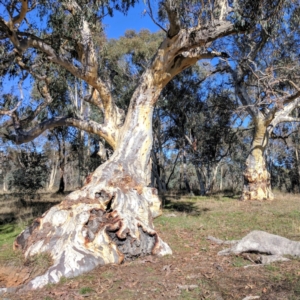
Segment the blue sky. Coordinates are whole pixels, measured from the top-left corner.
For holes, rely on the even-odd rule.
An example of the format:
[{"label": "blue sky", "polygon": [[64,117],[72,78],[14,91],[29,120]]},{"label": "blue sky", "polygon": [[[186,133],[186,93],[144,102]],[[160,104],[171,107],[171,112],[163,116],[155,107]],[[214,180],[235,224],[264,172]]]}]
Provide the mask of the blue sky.
[{"label": "blue sky", "polygon": [[[147,29],[152,32],[156,32],[160,30],[160,29],[151,19],[148,14],[143,13],[146,8],[145,4],[141,1],[128,11],[127,16],[117,11],[114,11],[114,16],[112,17],[108,16],[104,18],[103,23],[105,27],[105,31],[108,38],[114,38],[116,39],[124,35],[125,31],[131,29],[138,31],[142,29]],[[4,83],[3,87],[2,92],[7,93],[11,92],[15,94],[19,95],[18,86],[18,79],[14,80],[10,79],[4,79]],[[30,84],[28,80],[25,81],[29,83],[24,85],[24,91],[25,97],[29,95],[30,92],[29,89]]]},{"label": "blue sky", "polygon": [[151,19],[148,14],[143,13],[146,8],[145,4],[141,1],[142,2],[136,4],[135,7],[131,8],[126,15],[123,14],[115,10],[113,17],[108,16],[104,18],[103,22],[106,26],[105,31],[109,39],[110,38],[118,38],[124,34],[126,30],[131,29],[138,31],[142,29],[147,29],[152,32],[156,32],[160,30],[160,29]]}]

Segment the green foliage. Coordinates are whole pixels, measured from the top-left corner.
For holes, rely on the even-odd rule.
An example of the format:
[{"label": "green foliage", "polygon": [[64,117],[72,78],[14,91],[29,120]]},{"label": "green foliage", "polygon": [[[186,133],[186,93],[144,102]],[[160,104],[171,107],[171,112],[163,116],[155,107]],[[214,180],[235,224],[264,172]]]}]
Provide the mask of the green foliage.
[{"label": "green foliage", "polygon": [[13,172],[13,177],[9,183],[9,186],[21,191],[35,192],[45,186],[48,172],[48,168],[46,164],[47,157],[43,153],[39,153],[35,150],[31,150],[27,151],[23,150],[18,154],[18,158],[20,167]]},{"label": "green foliage", "polygon": [[147,67],[153,56],[156,52],[164,36],[163,32],[152,33],[148,30],[142,30],[139,32],[132,30],[127,30],[124,36],[117,40],[112,38],[106,45],[102,60],[105,70],[106,76],[109,76],[112,81],[114,87],[113,94],[117,100],[118,106],[127,111],[131,97],[135,89],[141,74]]}]

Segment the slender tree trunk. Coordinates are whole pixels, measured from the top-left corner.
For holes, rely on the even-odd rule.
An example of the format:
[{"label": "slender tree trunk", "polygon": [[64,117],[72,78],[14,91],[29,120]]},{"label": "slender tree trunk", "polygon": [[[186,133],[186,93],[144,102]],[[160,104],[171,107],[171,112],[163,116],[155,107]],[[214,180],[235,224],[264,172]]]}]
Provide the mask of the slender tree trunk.
[{"label": "slender tree trunk", "polygon": [[300,166],[299,159],[298,146],[299,145],[295,144],[295,155],[296,161],[294,162],[296,162],[297,178],[297,191],[300,192]]},{"label": "slender tree trunk", "polygon": [[52,166],[53,164],[51,171],[49,179],[48,190],[50,191],[52,190],[54,185],[57,172],[58,162],[54,156],[54,160]]},{"label": "slender tree trunk", "polygon": [[171,171],[167,180],[166,181],[166,190],[170,189],[169,188],[168,186],[171,179],[174,173],[176,166],[177,161],[179,157],[180,151],[178,151],[176,158],[174,162],[173,167]]},{"label": "slender tree trunk", "polygon": [[161,173],[163,173],[160,171],[162,171],[159,165],[159,162],[157,158],[156,153],[155,154],[153,150],[151,152],[152,163],[151,178],[151,186],[155,187],[156,185],[157,187],[159,192],[162,193],[166,192],[166,185],[164,181],[164,179]]},{"label": "slender tree trunk", "polygon": [[208,181],[209,183],[207,189],[208,192],[211,193],[214,191],[214,188],[216,180],[217,173],[219,165],[219,161],[218,163],[212,163],[212,166],[209,167],[209,172]]},{"label": "slender tree trunk", "polygon": [[183,178],[185,186],[186,189],[188,193],[191,193],[191,187],[190,189],[189,181],[187,175],[187,171],[186,156],[186,152],[187,151],[183,150]]},{"label": "slender tree trunk", "polygon": [[273,200],[274,196],[271,190],[270,175],[266,168],[266,164],[264,156],[265,150],[268,144],[269,134],[267,129],[267,125],[264,119],[257,117],[254,121],[255,125],[255,129],[254,138],[252,142],[251,149],[250,153],[246,161],[246,168],[244,174],[244,186],[242,195],[240,200]]},{"label": "slender tree trunk", "polygon": [[223,164],[220,168],[220,184],[219,189],[221,193],[223,190]]},{"label": "slender tree trunk", "polygon": [[6,177],[7,176],[3,175],[3,191],[4,193],[8,192],[8,188],[6,184]]},{"label": "slender tree trunk", "polygon": [[60,168],[60,175],[59,188],[57,192],[57,193],[62,194],[64,193],[65,188],[64,175],[64,167],[62,168],[61,166]]},{"label": "slender tree trunk", "polygon": [[[300,167],[299,150],[299,130],[296,134],[295,139],[294,146],[293,144],[295,151],[295,155],[296,161],[295,160],[296,167],[295,165],[297,176],[297,192],[300,193]],[[296,131],[294,124],[293,125],[293,130]]]},{"label": "slender tree trunk", "polygon": [[197,176],[200,189],[200,195],[202,196],[206,195],[205,182],[203,179],[203,175],[202,172],[199,167],[195,166],[195,168]]}]

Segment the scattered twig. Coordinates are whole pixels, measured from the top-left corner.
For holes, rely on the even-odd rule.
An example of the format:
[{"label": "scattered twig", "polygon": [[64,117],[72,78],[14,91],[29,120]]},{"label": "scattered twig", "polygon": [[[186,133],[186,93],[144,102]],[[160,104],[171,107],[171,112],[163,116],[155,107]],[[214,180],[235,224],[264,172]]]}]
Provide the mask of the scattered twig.
[{"label": "scattered twig", "polygon": [[254,296],[251,295],[247,296],[241,300],[249,300],[258,299],[261,297],[259,296]]}]

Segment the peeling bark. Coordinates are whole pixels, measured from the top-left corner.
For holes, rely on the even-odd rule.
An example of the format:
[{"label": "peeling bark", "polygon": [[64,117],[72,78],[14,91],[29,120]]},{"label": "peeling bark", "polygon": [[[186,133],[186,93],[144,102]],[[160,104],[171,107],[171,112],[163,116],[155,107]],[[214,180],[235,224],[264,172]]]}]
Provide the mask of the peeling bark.
[{"label": "peeling bark", "polygon": [[155,189],[146,187],[137,178],[133,168],[128,164],[121,164],[118,159],[121,155],[115,154],[113,159],[98,168],[91,177],[91,181],[80,190],[74,192],[58,205],[53,207],[18,236],[13,247],[22,250],[26,257],[47,251],[53,259],[54,264],[45,274],[36,278],[29,283],[28,288],[38,288],[50,283],[57,283],[62,276],[72,277],[91,270],[97,266],[109,263],[120,263],[125,260],[133,259],[140,256],[152,254],[157,255],[172,254],[171,249],[159,237],[154,228],[152,219],[161,214],[160,202]]},{"label": "peeling bark", "polygon": [[265,149],[268,144],[269,134],[267,130],[268,123],[262,118],[255,118],[255,131],[254,138],[252,142],[251,149],[250,153],[246,161],[246,168],[244,174],[244,187],[242,195],[240,200],[273,200],[274,198],[273,194],[271,190],[270,174],[267,170],[264,155]]}]

